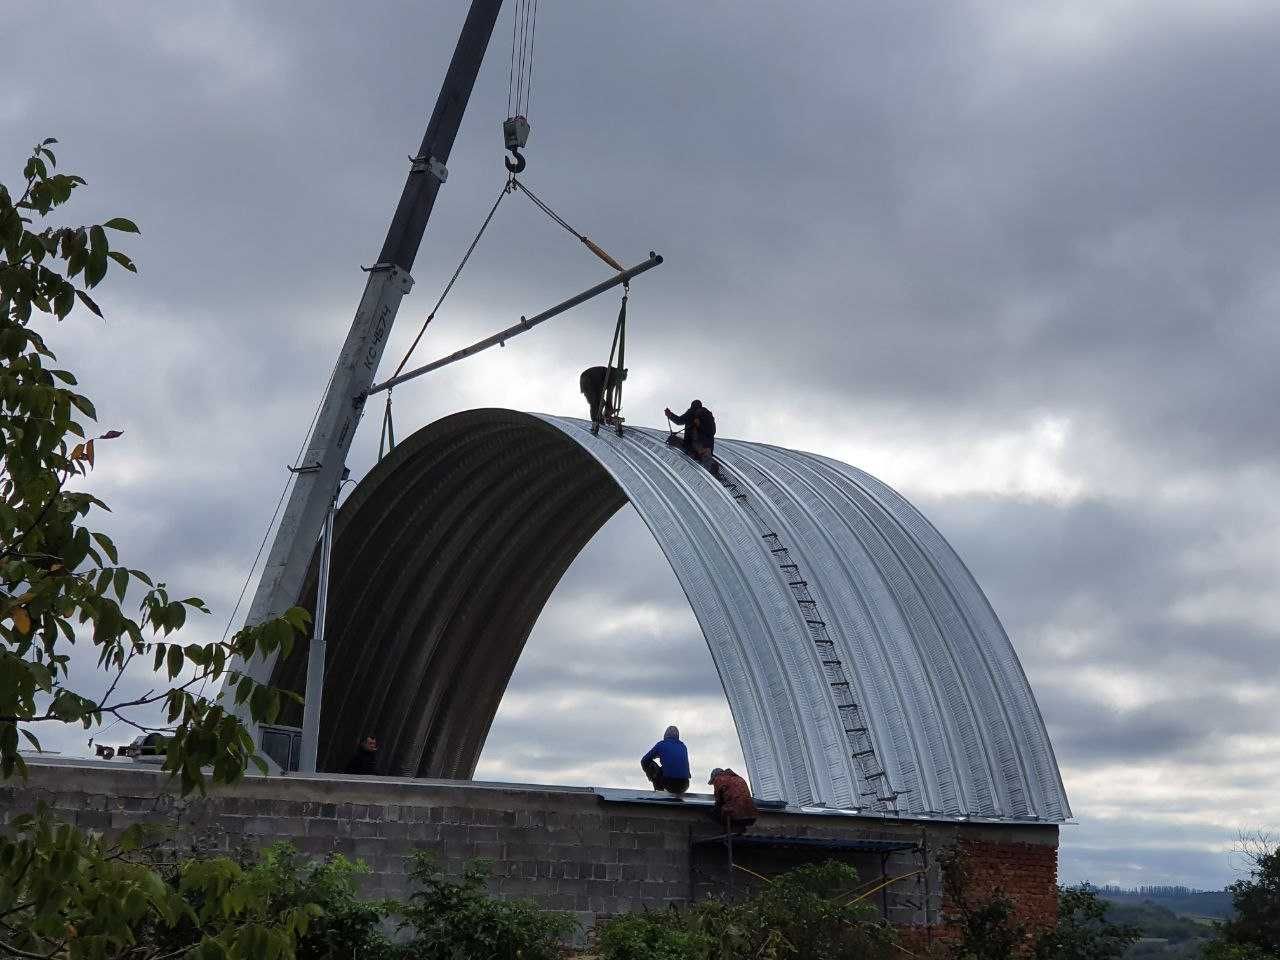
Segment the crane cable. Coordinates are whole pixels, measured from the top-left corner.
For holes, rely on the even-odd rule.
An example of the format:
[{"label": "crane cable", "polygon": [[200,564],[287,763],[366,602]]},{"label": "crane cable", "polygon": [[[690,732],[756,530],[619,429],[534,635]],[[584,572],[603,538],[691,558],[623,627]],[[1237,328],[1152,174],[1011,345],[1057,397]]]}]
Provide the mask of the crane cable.
[{"label": "crane cable", "polygon": [[516,0],[513,22],[512,48],[509,70],[509,82],[507,112],[509,117],[522,116],[527,118],[531,96],[538,0]]},{"label": "crane cable", "polygon": [[[504,197],[515,191],[522,192],[534,205],[554,222],[577,239],[602,261],[619,273],[625,272],[625,267],[586,235],[576,229],[514,175],[509,175],[501,190],[437,300],[392,374],[393,379],[403,370],[420,343],[424,334],[453,288],[493,219]],[[392,390],[388,390],[380,436],[378,461],[395,446],[394,427],[392,413]],[[615,348],[625,349],[624,329],[629,284],[624,284],[623,301],[610,355],[611,366]],[[620,404],[621,387],[619,383],[617,397]]]},{"label": "crane cable", "polygon": [[[475,236],[467,248],[454,272],[444,287],[435,304],[424,320],[410,345],[392,374],[393,378],[402,371],[419,344],[428,326],[433,320],[455,284],[488,227],[492,221],[503,198],[512,191],[514,178],[509,177],[494,202]],[[395,446],[394,429],[392,415],[392,392],[388,390],[379,445],[378,461]]]},{"label": "crane cable", "polygon": [[514,188],[524,193],[534,205],[560,226],[580,241],[594,254],[619,273],[624,272],[625,267],[585,235],[575,229],[540,198],[527,188],[524,183],[513,176],[510,181]]}]

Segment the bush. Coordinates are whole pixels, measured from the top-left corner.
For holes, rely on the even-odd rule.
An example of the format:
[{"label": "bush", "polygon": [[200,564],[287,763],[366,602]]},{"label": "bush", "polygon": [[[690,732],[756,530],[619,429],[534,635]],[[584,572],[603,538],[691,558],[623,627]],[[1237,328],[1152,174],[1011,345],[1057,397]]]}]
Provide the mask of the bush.
[{"label": "bush", "polygon": [[597,942],[602,960],[737,960],[746,956],[763,960],[862,960],[885,957],[896,935],[879,920],[876,909],[859,901],[856,870],[845,864],[829,862],[802,867],[777,877],[755,897],[735,905],[711,899],[687,908],[673,908],[666,912],[632,914],[609,921],[598,932]]},{"label": "bush", "polygon": [[411,931],[413,936],[397,953],[413,960],[553,960],[561,956],[560,943],[577,930],[577,920],[568,914],[545,911],[530,901],[493,899],[485,890],[490,871],[484,861],[468,862],[461,878],[448,878],[429,854],[416,853],[409,875],[421,889],[411,895],[409,902],[397,911],[403,919],[399,929]]},{"label": "bush", "polygon": [[392,902],[360,899],[357,893],[358,878],[371,872],[364,863],[335,854],[321,862],[307,859],[288,843],[279,843],[264,851],[259,862],[246,872],[246,881],[263,888],[268,911],[276,915],[307,904],[312,918],[304,933],[297,937],[295,949],[297,960],[336,960],[357,957],[361,960],[378,960],[392,956],[392,945],[381,929],[381,923],[393,908]]},{"label": "bush", "polygon": [[604,924],[596,940],[600,956],[606,960],[683,960],[708,956],[712,942],[702,933],[688,928],[687,919],[677,910],[673,909],[664,913],[634,913],[617,917]]},{"label": "bush", "polygon": [[1140,937],[1142,933],[1137,927],[1113,923],[1108,918],[1109,903],[1098,896],[1096,891],[1087,886],[1059,889],[1058,920],[1057,928],[1041,933],[1037,940],[1034,951],[1036,960],[1119,960]]}]

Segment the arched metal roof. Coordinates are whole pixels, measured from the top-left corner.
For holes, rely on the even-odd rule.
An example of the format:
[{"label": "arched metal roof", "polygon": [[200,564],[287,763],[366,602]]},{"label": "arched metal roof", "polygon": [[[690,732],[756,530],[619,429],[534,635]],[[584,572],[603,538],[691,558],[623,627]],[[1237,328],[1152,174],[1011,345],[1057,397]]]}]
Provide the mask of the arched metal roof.
[{"label": "arched metal roof", "polygon": [[[937,530],[899,494],[864,472],[822,456],[744,441],[716,440],[724,484],[651,429],[592,435],[584,421],[494,409],[459,413],[425,427],[401,443],[360,483],[339,512],[334,550],[320,766],[339,770],[357,738],[372,730],[381,735],[384,773],[470,778],[498,705],[533,624],[568,565],[612,514],[629,500],[649,527],[686,593],[719,671],[757,796],[808,804],[889,808],[915,813],[1065,820],[1070,812],[1047,732],[1012,645],[977,583]],[[276,666],[274,681],[296,691],[304,686],[304,652]],[[314,593],[314,566],[305,592]]]}]

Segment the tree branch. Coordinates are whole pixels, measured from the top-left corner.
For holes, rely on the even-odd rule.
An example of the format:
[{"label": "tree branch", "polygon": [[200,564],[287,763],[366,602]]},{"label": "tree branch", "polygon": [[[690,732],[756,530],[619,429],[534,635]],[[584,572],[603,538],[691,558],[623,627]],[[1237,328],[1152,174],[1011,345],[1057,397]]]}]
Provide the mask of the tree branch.
[{"label": "tree branch", "polygon": [[0,948],[17,957],[26,958],[30,960],[53,960],[63,948],[65,941],[57,945],[52,952],[45,954],[34,953],[20,949],[0,940]]}]

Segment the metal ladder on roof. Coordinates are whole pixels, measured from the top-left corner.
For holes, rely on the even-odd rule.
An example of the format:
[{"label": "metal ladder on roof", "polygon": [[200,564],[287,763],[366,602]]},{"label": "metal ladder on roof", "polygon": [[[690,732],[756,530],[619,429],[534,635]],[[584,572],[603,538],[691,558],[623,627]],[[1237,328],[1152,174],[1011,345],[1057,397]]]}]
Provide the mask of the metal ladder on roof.
[{"label": "metal ladder on roof", "polygon": [[854,697],[850,679],[836,651],[835,645],[799,564],[792,557],[790,551],[737,483],[728,477],[726,466],[722,462],[716,478],[753,523],[787,583],[800,609],[810,636],[819,654],[826,679],[831,688],[851,757],[857,766],[863,783],[873,788],[859,794],[883,812],[898,814],[897,799],[908,791],[894,791],[887,771],[878,759],[864,712]]}]

